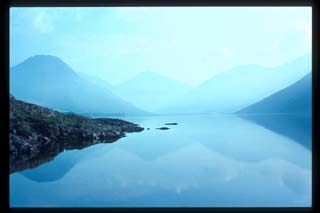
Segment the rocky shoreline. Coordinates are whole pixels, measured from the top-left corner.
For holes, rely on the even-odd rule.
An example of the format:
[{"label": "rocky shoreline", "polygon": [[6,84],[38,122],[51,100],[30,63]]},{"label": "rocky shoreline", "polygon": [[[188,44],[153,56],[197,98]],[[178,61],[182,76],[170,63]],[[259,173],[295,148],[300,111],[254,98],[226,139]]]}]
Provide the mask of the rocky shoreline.
[{"label": "rocky shoreline", "polygon": [[86,117],[75,115],[68,115],[43,107],[17,100],[10,94],[10,173],[16,172],[25,169],[35,167],[43,163],[51,160],[57,155],[64,150],[81,149],[94,144],[101,143],[111,143],[121,138],[126,136],[126,133],[143,131],[144,129],[136,124],[118,119],[100,118],[94,119],[90,119]]}]

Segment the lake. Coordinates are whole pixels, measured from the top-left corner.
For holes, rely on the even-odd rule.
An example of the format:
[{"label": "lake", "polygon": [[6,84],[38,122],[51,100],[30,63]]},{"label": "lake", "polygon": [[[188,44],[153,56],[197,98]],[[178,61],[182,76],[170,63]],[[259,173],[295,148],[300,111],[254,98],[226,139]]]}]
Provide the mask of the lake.
[{"label": "lake", "polygon": [[[128,117],[123,119],[134,122],[147,129],[139,133],[130,133],[125,137],[111,144],[97,144],[81,150],[66,151],[60,154],[51,161],[35,168],[26,170],[10,175],[10,207],[17,207],[311,207],[312,183],[311,118],[302,118],[294,116],[240,116],[212,114],[214,115],[190,115],[135,117]],[[169,130],[155,129],[169,122],[177,122],[178,125],[167,126]]]}]

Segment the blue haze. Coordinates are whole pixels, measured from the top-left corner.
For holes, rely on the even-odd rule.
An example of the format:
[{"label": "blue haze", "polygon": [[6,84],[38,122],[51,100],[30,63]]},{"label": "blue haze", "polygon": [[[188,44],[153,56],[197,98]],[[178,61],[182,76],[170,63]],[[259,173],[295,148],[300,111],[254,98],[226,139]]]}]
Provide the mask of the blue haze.
[{"label": "blue haze", "polygon": [[298,114],[304,114],[307,116],[312,117],[312,76],[310,71],[309,73],[295,83],[284,89],[276,93],[275,93],[259,102],[253,104],[248,107],[241,110],[240,113],[275,113]]},{"label": "blue haze", "polygon": [[[242,7],[216,7],[134,8],[123,7],[119,8],[10,8],[10,91],[16,98],[63,112],[72,112],[101,117],[113,116],[136,123],[147,129],[139,133],[131,133],[112,144],[98,144],[80,150],[64,151],[51,161],[34,168],[15,173],[10,175],[10,206],[15,207],[54,207],[183,206],[236,207],[310,207],[312,198],[312,160],[311,73],[311,7]],[[169,122],[179,123],[165,131],[155,129]]]},{"label": "blue haze", "polygon": [[44,54],[58,56],[76,71],[96,76],[109,83],[117,85],[131,79],[138,74],[148,70],[195,86],[199,85],[210,78],[228,69],[246,64],[255,64],[265,67],[274,67],[291,61],[300,56],[311,53],[311,34],[312,18],[311,7],[164,7],[120,7],[98,8],[20,8],[10,8],[10,67],[14,66],[31,56]]},{"label": "blue haze", "polygon": [[299,80],[311,71],[311,53],[302,57],[300,57],[288,63],[272,68],[267,68],[256,65],[245,65],[233,68],[211,78],[188,93],[163,107],[160,111],[170,113],[188,112],[195,113],[211,112],[232,113],[259,101],[280,90],[285,88]]},{"label": "blue haze", "polygon": [[83,113],[120,114],[118,113],[139,115],[146,114],[144,111],[115,95],[109,90],[81,77],[59,58],[54,56],[44,55],[38,55],[29,58],[23,62],[10,69],[10,93],[12,94],[18,99],[54,109],[60,111],[66,112]]},{"label": "blue haze", "polygon": [[114,90],[116,94],[125,99],[147,111],[154,112],[158,112],[158,109],[174,101],[181,96],[186,94],[193,88],[189,85],[175,80],[155,73],[150,71],[145,72],[141,73],[128,81],[116,86]]}]

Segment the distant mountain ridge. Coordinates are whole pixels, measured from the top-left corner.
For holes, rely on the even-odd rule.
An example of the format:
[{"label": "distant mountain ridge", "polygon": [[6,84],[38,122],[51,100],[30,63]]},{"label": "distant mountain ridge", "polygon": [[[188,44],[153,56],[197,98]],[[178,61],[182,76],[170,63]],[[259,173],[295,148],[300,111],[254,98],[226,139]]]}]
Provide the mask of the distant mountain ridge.
[{"label": "distant mountain ridge", "polygon": [[286,88],[266,98],[243,109],[237,113],[292,113],[296,114],[298,113],[307,114],[311,115],[312,105],[312,76],[310,72],[300,80]]},{"label": "distant mountain ridge", "polygon": [[115,87],[115,93],[127,100],[147,111],[156,112],[158,108],[162,107],[164,105],[173,101],[178,97],[185,94],[186,92],[190,90],[191,86],[162,75],[150,71],[146,71],[139,74],[133,78]]},{"label": "distant mountain ridge", "polygon": [[284,88],[294,83],[308,73],[311,69],[311,55],[309,54],[298,58],[288,63],[272,68],[267,68],[252,64],[236,67],[223,72],[213,77],[197,87],[193,89],[185,95],[178,98],[174,101],[161,109],[160,112],[165,113],[208,113],[215,112],[222,113],[234,113]]},{"label": "distant mountain ridge", "polygon": [[29,102],[52,108],[56,110],[79,113],[98,113],[134,115],[142,115],[147,113],[130,103],[125,101],[105,88],[102,88],[95,84],[81,77],[75,72],[65,63],[57,57],[49,55],[38,55],[29,58],[17,65],[11,68],[10,73],[10,92],[17,98]]}]

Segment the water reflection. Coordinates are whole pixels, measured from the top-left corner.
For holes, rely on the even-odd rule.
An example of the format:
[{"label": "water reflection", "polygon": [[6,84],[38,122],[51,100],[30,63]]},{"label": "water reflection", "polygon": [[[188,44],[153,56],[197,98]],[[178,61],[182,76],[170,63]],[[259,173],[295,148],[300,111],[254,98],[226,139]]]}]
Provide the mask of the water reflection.
[{"label": "water reflection", "polygon": [[275,115],[269,114],[271,115],[242,115],[241,117],[252,121],[279,134],[286,136],[290,138],[304,146],[310,150],[312,149],[312,119],[311,115],[301,115],[297,114],[287,115]]},{"label": "water reflection", "polygon": [[23,170],[20,174],[33,181],[40,182],[48,182],[57,181],[62,178],[78,163],[92,157],[92,155],[96,157],[102,154],[104,154],[110,150],[107,146],[103,149],[103,153],[101,149],[97,149],[93,146],[85,147],[85,151],[79,150],[69,150],[62,153],[50,161],[43,164],[35,168],[31,168],[29,169]]},{"label": "water reflection", "polygon": [[10,164],[10,173],[21,171],[32,168],[36,168],[44,164],[52,161],[62,152],[69,150],[77,150],[84,149],[95,144],[100,143],[112,143],[118,140],[124,136],[117,136],[112,138],[103,140],[95,140],[91,139],[85,140],[77,140],[71,139],[67,141],[56,141],[49,143],[45,146],[44,150],[40,151],[40,154],[37,154],[36,157],[30,158],[28,153],[25,157],[22,153],[17,160],[15,155],[11,155]]},{"label": "water reflection", "polygon": [[81,159],[82,155],[81,154],[77,154],[76,155],[74,151],[69,151],[64,154],[61,154],[57,156],[55,160],[48,163],[43,164],[38,167],[34,169],[28,169],[21,172],[19,173],[22,175],[28,178],[33,181],[40,182],[45,182],[56,181],[64,177],[64,175],[70,171]]},{"label": "water reflection", "polygon": [[[40,167],[28,171],[28,179],[23,172],[10,175],[10,203],[14,206],[47,206],[76,207],[159,206],[205,206],[228,207],[255,206],[279,206],[294,207],[311,205],[311,154],[310,150],[290,139],[250,121],[234,116],[190,116],[164,117],[157,116],[141,120],[140,125],[151,130],[138,133],[133,133],[115,143],[94,145],[85,149],[62,153],[54,160],[47,164],[48,168]],[[172,121],[180,123],[167,131],[159,131],[154,128],[168,121]],[[59,175],[49,172],[62,167]],[[138,123],[133,117],[128,120]],[[44,183],[43,178],[51,181]]]}]

